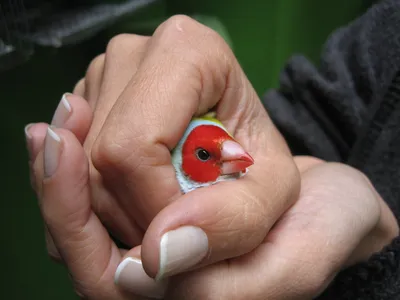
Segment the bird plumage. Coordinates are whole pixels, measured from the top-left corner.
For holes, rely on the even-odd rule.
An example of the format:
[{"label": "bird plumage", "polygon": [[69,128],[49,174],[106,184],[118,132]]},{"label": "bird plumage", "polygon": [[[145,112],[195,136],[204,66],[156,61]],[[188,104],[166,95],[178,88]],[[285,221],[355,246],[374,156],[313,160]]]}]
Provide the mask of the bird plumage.
[{"label": "bird plumage", "polygon": [[228,132],[221,122],[215,118],[212,112],[201,117],[193,118],[180,141],[172,152],[172,163],[175,169],[177,178],[183,193],[186,193],[198,188],[211,185],[221,181],[235,180],[244,175],[247,171],[247,167],[253,164],[253,160],[249,154],[240,146]]}]

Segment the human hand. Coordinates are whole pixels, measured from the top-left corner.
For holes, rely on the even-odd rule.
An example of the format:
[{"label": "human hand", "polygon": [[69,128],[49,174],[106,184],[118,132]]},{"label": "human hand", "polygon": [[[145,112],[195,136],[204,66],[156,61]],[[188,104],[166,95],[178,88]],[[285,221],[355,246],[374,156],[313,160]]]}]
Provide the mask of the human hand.
[{"label": "human hand", "polygon": [[365,176],[360,172],[346,165],[337,163],[327,163],[316,158],[299,156],[294,158],[302,176],[301,192],[298,200],[278,221],[268,234],[262,244],[251,253],[198,270],[172,277],[169,282],[166,299],[314,299],[327,287],[339,271],[358,262],[365,261],[374,253],[379,251],[399,234],[398,224],[392,213]]},{"label": "human hand", "polygon": [[[179,16],[170,19],[160,26],[151,38],[132,35],[117,36],[109,44],[105,55],[95,59],[85,78],[83,94],[94,111],[94,118],[84,145],[90,159],[90,179],[94,211],[113,234],[130,246],[142,245],[144,264],[147,273],[153,277],[167,277],[192,267],[204,257],[201,266],[247,253],[259,245],[274,222],[297,198],[299,187],[299,175],[287,145],[268,117],[254,90],[245,76],[229,47],[215,32],[187,17]],[[206,112],[214,106],[218,117],[241,145],[252,155],[256,162],[246,176],[234,182],[223,182],[206,189],[200,189],[182,196],[171,161],[170,151],[178,142],[192,117]],[[190,232],[195,232],[198,238],[177,270],[170,269],[168,262],[161,267],[158,261],[161,236],[168,231],[182,225],[181,235],[186,236]],[[163,209],[164,217],[157,218],[163,227],[153,225],[152,229],[147,227]],[[161,269],[168,271],[162,275]],[[58,124],[58,118],[53,122]]]},{"label": "human hand", "polygon": [[105,229],[90,208],[87,161],[78,140],[68,130],[56,129],[47,134],[46,141],[38,155],[46,130],[45,124],[37,124],[29,128],[34,154],[37,188],[42,214],[56,246],[70,272],[78,293],[90,299],[140,299],[129,294],[125,294],[114,287],[113,277],[122,256],[135,258],[128,260],[128,268],[119,273],[121,280],[116,282],[125,290],[158,298],[167,291],[164,299],[309,299],[320,293],[334,277],[337,272],[345,266],[368,258],[374,251],[378,251],[399,232],[391,213],[363,174],[349,167],[339,164],[329,164],[309,157],[296,157],[295,160],[302,174],[302,190],[299,200],[282,217],[260,245],[252,253],[170,278],[168,290],[165,282],[154,283],[145,273],[140,264],[140,246],[127,253],[114,245]]},{"label": "human hand", "polygon": [[[270,125],[269,120],[265,114],[265,118],[264,122],[258,122],[265,125],[267,124],[273,128],[269,128],[269,130],[272,130],[272,137],[271,142],[272,144],[275,140],[276,141],[278,142],[278,145],[274,146],[271,147],[273,148],[272,151],[272,157],[277,158],[282,158],[280,155],[274,157],[274,150],[279,149],[279,147],[283,147],[281,148],[285,151],[287,150],[285,145],[279,145],[279,142],[283,143],[282,142],[281,137],[280,138],[279,134],[275,136],[274,135],[276,132],[274,128]],[[245,231],[249,229],[245,227],[246,228],[240,228],[240,230],[243,230],[245,234],[253,231]],[[227,228],[224,229],[222,225],[222,235],[223,237],[225,233],[226,235],[226,230]],[[225,253],[222,253],[222,257],[226,257],[227,256],[229,257],[230,254]],[[238,239],[243,238],[244,235],[242,234],[238,234],[239,237],[235,237],[237,238],[235,239],[240,238]],[[255,122],[256,126],[254,127],[257,127],[257,120],[262,120],[262,118],[255,118],[256,121]],[[266,130],[267,136],[269,135],[269,139],[271,137],[271,133]],[[277,189],[273,190],[271,186],[269,191],[275,192],[276,194]],[[254,157],[255,157],[256,163],[257,165],[258,158],[251,152]],[[123,175],[121,176],[123,179],[124,175],[127,176],[127,174],[123,174],[125,172],[122,172],[122,174],[117,174],[119,175]],[[210,291],[210,289],[206,289],[203,291],[209,293]],[[272,226],[273,223],[275,223],[271,221],[271,224],[267,224],[266,226]],[[251,174],[253,173],[253,168],[250,173],[247,176],[246,174],[246,178]],[[284,175],[280,174],[275,175],[278,176],[277,178],[279,179],[279,176],[282,176]],[[260,184],[253,178],[255,184]],[[265,174],[259,171],[258,175]],[[268,231],[268,229],[262,228],[261,232],[262,231],[264,230]],[[121,124],[123,124],[125,122],[122,120],[121,119]],[[152,227],[158,229],[157,228],[157,225],[154,226]],[[104,72],[103,76],[105,77],[106,72]],[[164,216],[166,216],[169,214],[164,213]],[[157,216],[158,220],[160,220],[160,218],[161,217]],[[250,105],[253,105],[251,101],[250,100]],[[90,133],[88,139],[89,141],[90,139]],[[245,245],[245,247],[249,247],[249,245]],[[257,245],[255,246],[251,245],[251,247],[256,247]],[[239,251],[243,251],[243,249],[239,249]],[[247,144],[242,141],[242,144]],[[87,149],[92,147],[90,147],[86,146]],[[284,152],[286,156],[287,153],[288,152]],[[229,246],[227,252],[229,253]],[[106,112],[106,108],[105,110],[102,112]],[[116,124],[115,122],[113,126],[115,126]],[[204,202],[200,202],[201,205]],[[164,223],[160,221],[159,221],[159,223]],[[256,228],[256,232],[257,234],[257,229],[259,228]],[[279,173],[279,168],[277,172]],[[137,248],[135,251],[136,251],[139,249]],[[151,262],[151,257],[150,259],[150,264]],[[229,121],[226,123],[229,124]],[[244,130],[243,127],[241,130]],[[93,106],[93,102],[89,102],[92,103]],[[95,114],[96,116],[96,112],[95,110]],[[274,141],[274,137],[276,138]],[[273,147],[277,147],[276,149]],[[262,227],[265,225],[261,225]],[[216,228],[214,225],[214,229]],[[291,188],[287,189],[290,190]],[[156,264],[154,265],[157,265],[157,261]],[[244,274],[246,273],[241,272]],[[109,104],[110,103],[106,104],[109,105]],[[232,104],[235,105],[235,103]],[[101,107],[101,105],[98,106]],[[219,116],[220,118],[222,117],[220,116]],[[112,121],[111,124],[113,124]],[[111,127],[113,127],[112,126],[108,126]],[[236,137],[238,136],[236,135],[235,135]],[[266,151],[267,153],[269,152],[267,151]],[[260,157],[262,156],[260,155],[259,155]],[[283,158],[286,159],[286,157]],[[257,215],[258,214],[254,215],[257,216]],[[240,224],[240,223],[241,222],[237,223]],[[240,245],[239,248],[241,248]],[[187,278],[186,275],[185,278]],[[98,104],[97,102],[96,105]],[[95,128],[97,127],[92,127]],[[223,185],[218,185],[221,186]],[[279,193],[279,188],[278,191]],[[288,192],[287,190],[286,193]],[[187,200],[190,201],[192,200]],[[295,200],[290,200],[293,201]],[[267,203],[270,204],[272,203]],[[154,234],[154,229],[153,232]],[[266,233],[265,231],[265,233],[264,236]],[[137,256],[137,251],[136,254]],[[235,254],[234,256],[236,257]],[[211,278],[213,277],[208,277]],[[178,290],[180,289],[175,289]],[[215,294],[210,294],[213,295]],[[112,78],[111,76],[110,78]],[[105,103],[107,103],[106,101]],[[126,120],[124,121],[126,122]],[[238,131],[240,132],[240,130]],[[245,130],[244,132],[246,132]],[[93,139],[95,139],[94,137]],[[289,155],[288,157],[290,157]],[[267,164],[266,166],[268,166]],[[119,167],[121,167],[120,165]],[[124,169],[124,167],[122,168]],[[126,170],[122,170],[124,171]],[[292,175],[291,173],[290,175]],[[283,182],[285,182],[284,180]],[[281,194],[280,196],[282,196]],[[288,205],[290,205],[289,203]],[[240,219],[239,221],[241,221]],[[212,227],[211,225],[210,227]],[[230,229],[229,227],[228,229]],[[210,263],[209,261],[208,263]],[[206,270],[205,268],[204,270]],[[217,282],[216,280],[215,282]],[[240,299],[239,297],[238,299]],[[256,107],[257,109],[257,106]],[[121,114],[121,111],[120,112]],[[257,114],[256,115],[257,117]],[[268,122],[265,122],[266,121]],[[232,122],[231,123],[232,125]],[[154,173],[154,170],[153,171]],[[40,183],[40,180],[39,181]],[[290,195],[290,192],[289,193]],[[170,217],[170,214],[169,215]]]}]

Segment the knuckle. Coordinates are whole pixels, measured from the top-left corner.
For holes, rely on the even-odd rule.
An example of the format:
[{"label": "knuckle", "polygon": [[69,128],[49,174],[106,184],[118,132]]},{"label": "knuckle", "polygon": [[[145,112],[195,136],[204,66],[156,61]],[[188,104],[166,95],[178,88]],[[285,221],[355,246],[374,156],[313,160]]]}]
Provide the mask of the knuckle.
[{"label": "knuckle", "polygon": [[185,15],[174,15],[167,20],[159,26],[154,35],[159,35],[163,39],[171,41],[176,44],[177,41],[181,41],[184,45],[197,48],[201,45],[214,49],[217,48],[221,48],[225,49],[229,48],[224,39],[215,31],[209,27],[202,24],[190,17]]},{"label": "knuckle", "polygon": [[[91,77],[99,72],[103,72],[102,71],[104,67],[105,55],[104,53],[95,57],[90,63],[87,70],[86,75],[86,81],[87,79],[89,82]],[[77,85],[81,82],[80,80]]]},{"label": "knuckle", "polygon": [[120,54],[121,52],[125,53],[128,49],[128,52],[137,46],[143,43],[147,38],[145,37],[134,34],[129,34],[123,33],[117,35],[110,39],[108,43],[106,48],[106,52],[107,56],[116,56]]},{"label": "knuckle", "polygon": [[109,127],[100,134],[94,143],[90,153],[92,162],[95,169],[104,177],[111,179],[118,175],[124,176],[128,174],[133,175],[139,173],[144,168],[155,165],[164,164],[166,159],[164,146],[158,147],[156,139],[157,135],[156,130],[136,131],[133,133],[123,125],[112,123],[116,126]]},{"label": "knuckle", "polygon": [[114,134],[110,133],[105,133],[98,138],[95,142],[92,148],[91,153],[91,157],[94,167],[101,173],[108,173],[117,170],[123,160],[125,156],[124,149],[121,147]]},{"label": "knuckle", "polygon": [[169,18],[163,23],[160,26],[158,30],[162,32],[163,33],[184,33],[187,31],[192,31],[190,30],[199,26],[199,23],[192,18],[186,15],[179,14],[173,16]]},{"label": "knuckle", "polygon": [[106,53],[108,54],[112,54],[116,52],[124,45],[125,45],[126,41],[129,40],[130,34],[121,33],[123,34],[119,34],[111,38],[107,45],[106,49]]}]

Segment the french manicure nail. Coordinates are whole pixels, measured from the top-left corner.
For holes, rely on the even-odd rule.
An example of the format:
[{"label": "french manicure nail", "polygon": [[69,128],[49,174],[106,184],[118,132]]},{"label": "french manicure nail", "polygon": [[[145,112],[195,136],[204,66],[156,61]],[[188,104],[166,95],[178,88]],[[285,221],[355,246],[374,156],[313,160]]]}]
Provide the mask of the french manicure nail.
[{"label": "french manicure nail", "polygon": [[29,156],[29,160],[32,160],[32,146],[33,148],[32,141],[32,137],[30,133],[29,132],[30,127],[33,125],[34,125],[34,123],[30,123],[25,126],[24,130],[26,141],[26,145],[28,152]]},{"label": "french manicure nail", "polygon": [[57,133],[53,131],[51,127],[48,127],[47,132],[45,139],[44,152],[44,173],[45,177],[49,177],[53,175],[57,169],[61,153],[61,139]]},{"label": "french manicure nail", "polygon": [[123,260],[119,265],[115,273],[115,278],[114,278],[116,285],[120,287],[125,290],[137,295],[157,299],[162,299],[164,295],[166,289],[167,283],[166,281],[161,281],[157,282],[146,274],[143,268],[141,260],[136,258],[128,257]]},{"label": "french manicure nail", "polygon": [[65,123],[69,117],[72,111],[72,108],[67,98],[68,94],[69,93],[65,93],[62,97],[55,112],[52,120],[51,125],[58,127],[62,127]]},{"label": "french manicure nail", "polygon": [[200,228],[192,226],[184,226],[175,230],[169,231],[162,236],[160,244],[159,269],[156,279],[157,280],[173,275],[186,270],[200,262],[206,255],[208,251],[208,238],[205,232]]}]

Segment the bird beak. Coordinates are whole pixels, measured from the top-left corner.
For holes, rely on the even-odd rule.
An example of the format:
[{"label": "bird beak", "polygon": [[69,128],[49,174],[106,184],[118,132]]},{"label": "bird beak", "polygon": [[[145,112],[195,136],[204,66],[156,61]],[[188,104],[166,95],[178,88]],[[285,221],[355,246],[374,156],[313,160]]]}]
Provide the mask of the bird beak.
[{"label": "bird beak", "polygon": [[222,143],[221,154],[221,159],[222,163],[221,168],[221,175],[224,175],[236,173],[243,171],[248,167],[254,164],[254,160],[243,148],[240,144],[236,142],[231,140],[227,140]]}]

